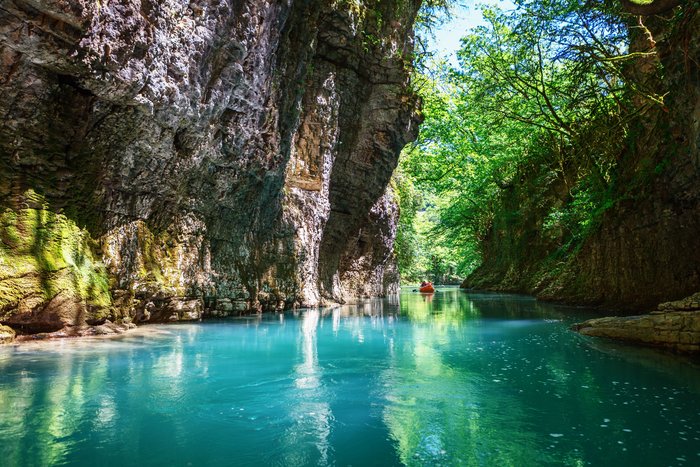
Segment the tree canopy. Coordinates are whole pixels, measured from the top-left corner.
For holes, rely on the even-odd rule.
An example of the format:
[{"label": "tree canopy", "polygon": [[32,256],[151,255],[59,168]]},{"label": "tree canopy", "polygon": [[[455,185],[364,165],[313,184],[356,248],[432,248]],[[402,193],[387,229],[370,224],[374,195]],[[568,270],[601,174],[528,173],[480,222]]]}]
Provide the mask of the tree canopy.
[{"label": "tree canopy", "polygon": [[642,19],[628,15],[630,2],[563,0],[516,0],[514,11],[504,11],[492,6],[481,6],[485,24],[465,34],[461,42],[458,67],[433,59],[412,80],[423,101],[424,122],[418,140],[404,151],[395,181],[402,214],[396,248],[404,280],[413,281],[428,275],[439,281],[453,275],[465,277],[481,262],[485,237],[493,236],[503,218],[524,218],[536,212],[533,226],[561,253],[575,249],[597,224],[602,213],[617,201],[615,187],[618,169],[625,156],[625,143],[636,117],[663,104],[664,96],[655,86],[654,80],[640,79],[643,71],[658,64],[652,38]]}]

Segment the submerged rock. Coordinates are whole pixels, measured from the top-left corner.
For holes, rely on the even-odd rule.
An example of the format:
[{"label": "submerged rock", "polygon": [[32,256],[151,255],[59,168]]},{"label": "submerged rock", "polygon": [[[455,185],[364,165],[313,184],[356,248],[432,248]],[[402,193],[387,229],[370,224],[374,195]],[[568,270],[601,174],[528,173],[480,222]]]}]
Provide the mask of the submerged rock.
[{"label": "submerged rock", "polygon": [[584,335],[616,339],[632,343],[665,348],[684,353],[700,353],[700,314],[699,293],[682,300],[660,304],[658,310],[646,315],[619,317],[609,317],[594,319],[572,325],[572,329]]},{"label": "submerged rock", "polygon": [[178,1],[38,2],[10,0],[0,10],[0,70],[6,78],[0,82],[0,207],[0,319],[34,332],[51,332],[97,319],[133,317],[138,321],[166,321],[341,301],[352,295],[382,295],[397,288],[398,281],[392,249],[397,210],[386,188],[402,147],[415,137],[419,116],[408,78],[413,46],[412,25],[421,1],[389,0],[380,2],[257,0],[227,0],[191,3]]}]

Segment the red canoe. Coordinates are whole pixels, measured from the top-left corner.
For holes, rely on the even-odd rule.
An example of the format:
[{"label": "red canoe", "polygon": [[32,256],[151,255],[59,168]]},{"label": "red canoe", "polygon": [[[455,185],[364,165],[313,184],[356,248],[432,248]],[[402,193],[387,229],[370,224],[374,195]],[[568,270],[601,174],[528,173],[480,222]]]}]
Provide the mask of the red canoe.
[{"label": "red canoe", "polygon": [[419,290],[422,293],[434,293],[435,291],[435,290],[432,284],[431,283],[419,288]]}]

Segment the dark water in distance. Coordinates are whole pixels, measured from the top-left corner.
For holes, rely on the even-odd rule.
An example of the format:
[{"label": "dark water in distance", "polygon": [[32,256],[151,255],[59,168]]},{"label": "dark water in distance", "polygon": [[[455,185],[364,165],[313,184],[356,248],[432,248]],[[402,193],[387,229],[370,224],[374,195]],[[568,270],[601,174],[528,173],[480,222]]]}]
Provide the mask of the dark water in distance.
[{"label": "dark water in distance", "polygon": [[0,348],[0,465],[78,465],[82,466],[193,465],[356,465],[577,466],[588,465],[633,466],[700,465],[700,369],[681,359],[582,337],[567,330],[569,324],[580,319],[583,311],[540,303],[523,296],[467,293],[456,289],[441,289],[431,298],[406,289],[398,300],[372,300],[360,305],[199,324],[155,326],[116,339],[64,341]]}]

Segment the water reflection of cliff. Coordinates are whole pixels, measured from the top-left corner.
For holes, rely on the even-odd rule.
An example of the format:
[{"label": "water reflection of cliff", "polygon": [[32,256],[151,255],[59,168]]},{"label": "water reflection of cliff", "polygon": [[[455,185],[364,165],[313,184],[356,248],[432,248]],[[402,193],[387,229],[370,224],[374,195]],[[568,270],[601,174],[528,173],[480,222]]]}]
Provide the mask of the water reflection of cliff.
[{"label": "water reflection of cliff", "polygon": [[302,314],[297,343],[298,355],[301,361],[294,367],[294,394],[289,400],[294,402],[289,407],[292,424],[286,429],[281,441],[285,445],[283,465],[300,466],[313,464],[328,465],[331,452],[329,439],[333,417],[329,402],[330,396],[323,383],[323,369],[319,366],[317,332],[321,315],[320,310],[308,310]]},{"label": "water reflection of cliff", "polygon": [[[199,328],[191,327],[190,332],[181,334],[175,340],[167,339],[167,351],[158,345],[160,338],[151,335],[147,340],[136,336],[111,342],[100,342],[99,351],[92,347],[93,342],[88,340],[68,343],[48,343],[58,350],[50,351],[28,345],[3,354],[0,364],[0,431],[7,436],[13,434],[22,441],[18,443],[0,442],[2,465],[53,465],[69,463],[80,446],[90,446],[94,449],[102,445],[116,446],[118,451],[109,453],[135,466],[143,460],[126,440],[138,440],[141,435],[138,417],[145,417],[142,407],[143,399],[163,400],[157,421],[160,430],[169,430],[173,439],[185,439],[188,430],[173,416],[185,396],[186,388],[183,381],[183,339],[195,339]],[[124,394],[128,388],[149,388],[147,393]],[[136,419],[137,423],[122,423],[125,416]]]}]

